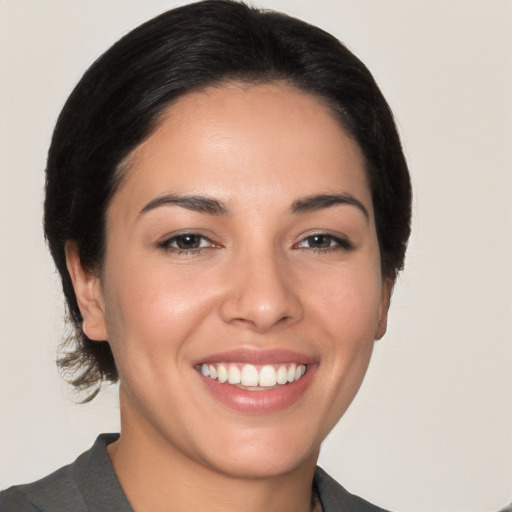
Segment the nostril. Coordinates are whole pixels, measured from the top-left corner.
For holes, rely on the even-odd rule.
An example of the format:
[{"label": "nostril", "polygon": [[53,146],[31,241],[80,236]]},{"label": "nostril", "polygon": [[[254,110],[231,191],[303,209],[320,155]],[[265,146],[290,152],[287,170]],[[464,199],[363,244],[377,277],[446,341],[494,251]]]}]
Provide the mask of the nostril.
[{"label": "nostril", "polygon": [[257,271],[248,271],[249,264],[238,264],[230,275],[225,294],[221,304],[221,314],[224,321],[243,327],[249,327],[257,332],[264,332],[276,326],[282,326],[296,321],[303,317],[302,304],[300,298],[286,278],[287,274],[286,269],[279,268],[274,260],[270,261],[265,265],[261,263],[264,258],[260,258],[255,262]]}]

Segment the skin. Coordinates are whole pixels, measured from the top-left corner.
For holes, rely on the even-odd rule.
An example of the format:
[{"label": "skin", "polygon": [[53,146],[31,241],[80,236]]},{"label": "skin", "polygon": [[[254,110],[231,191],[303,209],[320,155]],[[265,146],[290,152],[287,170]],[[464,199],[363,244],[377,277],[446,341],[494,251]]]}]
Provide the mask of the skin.
[{"label": "skin", "polygon": [[[126,175],[107,211],[107,248],[102,270],[94,274],[82,268],[73,242],[67,244],[68,265],[84,319],[83,329],[90,339],[110,341],[120,374],[121,438],[108,449],[114,467],[135,511],[183,510],[309,511],[311,481],[321,442],[347,409],[364,377],[375,340],[384,335],[392,283],[382,277],[372,204],[362,153],[320,99],[280,83],[263,85],[226,85],[188,94],[169,107],[156,130],[129,158]],[[225,406],[208,393],[194,364],[209,354],[238,348],[294,350],[312,359],[310,385],[294,405],[268,414],[244,413]],[[227,210],[223,215],[200,212],[174,204],[155,205],[154,200],[168,194],[199,195],[221,201]],[[362,205],[337,204],[295,214],[290,207],[302,198],[323,194],[348,194]],[[201,251],[179,250],[183,233],[200,234]],[[319,245],[311,235],[326,234]]]}]

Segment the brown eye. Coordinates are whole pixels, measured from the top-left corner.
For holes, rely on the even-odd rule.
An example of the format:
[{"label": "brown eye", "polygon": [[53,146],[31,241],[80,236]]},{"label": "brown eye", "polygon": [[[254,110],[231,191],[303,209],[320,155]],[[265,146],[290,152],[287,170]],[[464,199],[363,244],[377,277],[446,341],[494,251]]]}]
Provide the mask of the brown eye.
[{"label": "brown eye", "polygon": [[331,247],[334,241],[332,236],[325,235],[314,235],[306,238],[306,240],[310,248],[326,248]]},{"label": "brown eye", "polygon": [[302,249],[325,250],[350,249],[352,246],[349,241],[332,235],[319,233],[321,234],[317,234],[311,235],[303,239],[297,246],[297,247]]},{"label": "brown eye", "polygon": [[212,247],[213,245],[212,241],[206,237],[195,233],[186,233],[177,235],[170,238],[161,243],[160,246],[168,250],[183,251],[199,251],[204,248]]},{"label": "brown eye", "polygon": [[175,242],[177,247],[181,249],[196,249],[200,247],[202,238],[198,235],[183,235],[175,238]]}]

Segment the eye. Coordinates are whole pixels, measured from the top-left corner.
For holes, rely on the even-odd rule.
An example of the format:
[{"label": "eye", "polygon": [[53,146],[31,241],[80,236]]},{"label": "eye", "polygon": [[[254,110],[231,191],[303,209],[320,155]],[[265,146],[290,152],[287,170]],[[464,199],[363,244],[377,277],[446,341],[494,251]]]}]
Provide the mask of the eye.
[{"label": "eye", "polygon": [[351,249],[352,247],[351,243],[345,239],[328,234],[319,233],[308,236],[299,242],[296,247],[302,249],[309,249],[323,251],[331,251],[345,249]]},{"label": "eye", "polygon": [[202,235],[195,233],[184,233],[182,234],[176,235],[160,243],[160,247],[173,251],[176,251],[180,253],[191,253],[198,252],[205,248],[214,247],[213,242],[208,238]]}]

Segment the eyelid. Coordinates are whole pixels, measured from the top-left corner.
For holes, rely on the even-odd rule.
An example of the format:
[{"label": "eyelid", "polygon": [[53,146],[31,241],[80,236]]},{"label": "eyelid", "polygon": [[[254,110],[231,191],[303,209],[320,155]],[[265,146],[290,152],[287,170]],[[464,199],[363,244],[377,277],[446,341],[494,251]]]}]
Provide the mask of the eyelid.
[{"label": "eyelid", "polygon": [[[167,251],[182,254],[184,253],[189,254],[197,254],[205,250],[213,248],[219,248],[220,244],[216,243],[211,236],[209,236],[201,232],[203,230],[193,229],[186,229],[171,233],[162,238],[157,244],[158,247]],[[186,237],[197,237],[201,240],[200,245],[206,240],[207,245],[197,247],[185,248],[174,246],[172,244],[181,238]]]},{"label": "eyelid", "polygon": [[[302,234],[297,242],[294,243],[294,247],[300,250],[305,250],[327,252],[341,250],[350,250],[354,248],[354,246],[349,237],[341,233],[335,233],[324,230],[313,230],[313,231]],[[316,247],[301,247],[299,245],[316,236],[329,238],[337,244],[331,246],[322,248],[322,247],[314,248]]]}]

